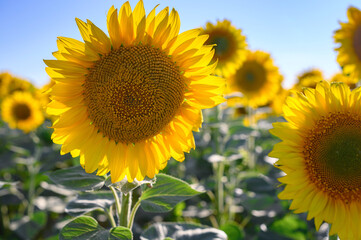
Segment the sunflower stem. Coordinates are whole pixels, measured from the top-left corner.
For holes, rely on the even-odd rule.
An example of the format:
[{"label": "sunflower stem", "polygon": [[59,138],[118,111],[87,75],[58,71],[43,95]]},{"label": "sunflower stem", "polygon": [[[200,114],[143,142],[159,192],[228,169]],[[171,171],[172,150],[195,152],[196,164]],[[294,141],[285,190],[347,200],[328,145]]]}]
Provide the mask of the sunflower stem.
[{"label": "sunflower stem", "polygon": [[27,214],[30,218],[33,216],[34,210],[35,188],[35,178],[39,171],[39,167],[36,166],[36,162],[40,159],[42,149],[40,145],[40,141],[38,137],[32,132],[30,136],[35,144],[35,151],[33,157],[30,157],[27,166],[30,177],[29,188],[28,195],[29,201],[28,203]]},{"label": "sunflower stem", "polygon": [[117,217],[118,221],[118,225],[119,223],[119,222],[121,214],[121,206],[119,196],[115,188],[111,186],[109,186],[109,187],[113,194],[115,200],[116,212]]},{"label": "sunflower stem", "polygon": [[130,215],[130,211],[132,202],[132,191],[131,191],[127,194],[122,193],[121,208],[121,210],[119,218],[119,222],[120,226],[128,227],[129,219]]},{"label": "sunflower stem", "polygon": [[[255,167],[256,162],[255,147],[255,136],[254,138],[252,131],[251,133],[248,137],[247,145],[248,157],[248,164],[250,169],[254,169]],[[253,130],[256,126],[256,125],[254,117],[254,111],[253,107],[249,106],[248,105],[247,110],[249,125]]]},{"label": "sunflower stem", "polygon": [[136,213],[139,207],[141,202],[140,201],[139,199],[134,206],[131,212],[130,217],[128,224],[127,228],[128,227],[131,231],[132,228],[135,216]]},{"label": "sunflower stem", "polygon": [[116,227],[116,224],[112,213],[113,207],[111,206],[109,210],[104,210],[104,212],[108,219],[112,227]]}]

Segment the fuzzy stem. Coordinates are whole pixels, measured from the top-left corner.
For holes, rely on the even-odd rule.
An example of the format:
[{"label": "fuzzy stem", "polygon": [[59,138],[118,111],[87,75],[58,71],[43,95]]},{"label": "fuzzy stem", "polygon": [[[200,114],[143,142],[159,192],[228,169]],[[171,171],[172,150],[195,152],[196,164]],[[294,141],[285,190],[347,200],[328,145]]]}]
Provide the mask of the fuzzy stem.
[{"label": "fuzzy stem", "polygon": [[118,223],[121,215],[121,208],[119,196],[115,188],[111,186],[109,186],[109,187],[113,194],[115,200],[116,212],[117,217],[118,221]]},{"label": "fuzzy stem", "polygon": [[133,224],[135,216],[136,213],[139,207],[141,202],[140,201],[139,199],[134,206],[131,212],[130,217],[128,224],[127,228],[128,227],[130,229],[132,229]]},{"label": "fuzzy stem", "polygon": [[132,191],[131,191],[127,194],[122,193],[121,209],[121,213],[119,217],[119,222],[120,226],[122,226],[127,227],[128,225],[130,212],[132,201]]}]

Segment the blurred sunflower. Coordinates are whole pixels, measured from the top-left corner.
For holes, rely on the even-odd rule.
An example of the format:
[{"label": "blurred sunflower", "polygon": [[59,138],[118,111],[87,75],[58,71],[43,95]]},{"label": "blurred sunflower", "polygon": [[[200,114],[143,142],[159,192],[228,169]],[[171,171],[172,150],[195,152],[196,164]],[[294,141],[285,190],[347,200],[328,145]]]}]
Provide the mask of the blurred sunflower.
[{"label": "blurred sunflower", "polygon": [[347,76],[341,73],[337,73],[333,75],[329,81],[332,82],[342,82],[346,84],[352,89],[356,88],[357,81],[354,80],[356,79],[349,76]]},{"label": "blurred sunflower", "polygon": [[216,26],[209,22],[207,23],[205,28],[202,31],[203,34],[208,34],[209,36],[208,41],[207,39],[206,44],[215,45],[215,53],[213,57],[214,62],[218,60],[217,66],[215,70],[215,74],[222,76],[233,74],[238,67],[242,64],[242,62],[245,58],[245,53],[247,45],[246,41],[246,37],[242,35],[241,30],[234,27],[229,20],[225,20],[221,21],[217,21]]},{"label": "blurred sunflower", "polygon": [[18,91],[25,92],[29,92],[33,94],[35,93],[36,89],[29,81],[16,77],[10,74],[5,72],[5,73],[0,74],[0,99],[12,94]]},{"label": "blurred sunflower", "polygon": [[120,181],[126,176],[128,181],[141,180],[146,176],[151,178],[167,165],[167,161],[172,157],[179,161],[184,161],[184,153],[195,147],[192,130],[197,130],[202,122],[201,109],[210,108],[224,101],[220,95],[225,84],[222,78],[210,76],[217,64],[209,64],[214,54],[213,46],[203,45],[209,36],[200,34],[200,29],[195,29],[179,34],[180,20],[177,11],[173,10],[169,13],[168,6],[156,15],[156,7],[146,16],[143,1],[139,1],[132,13],[129,2],[124,3],[119,11],[111,6],[106,19],[110,38],[89,20],[86,22],[76,19],[84,43],[70,38],[58,37],[58,51],[53,54],[59,60],[44,60],[49,67],[45,70],[56,83],[50,90],[51,100],[46,113],[58,116],[53,125],[54,131],[52,136],[54,143],[62,144],[61,153],[71,152],[73,156],[80,156],[80,163],[88,173],[96,171],[99,176],[110,171],[112,182]]},{"label": "blurred sunflower", "polygon": [[43,123],[44,119],[41,109],[40,103],[35,99],[33,97],[30,93],[26,92],[15,92],[15,93],[5,98],[1,105],[1,109],[2,119],[9,124],[10,128],[23,130],[26,133],[36,129],[37,127]]},{"label": "blurred sunflower", "polygon": [[275,97],[281,86],[282,77],[279,72],[277,67],[274,65],[270,54],[260,51],[253,51],[255,52],[248,51],[246,55],[246,59],[240,67],[236,71],[234,74],[227,78],[227,93],[231,94],[235,92],[241,92],[244,97],[232,97],[228,100],[228,104],[233,105],[238,102],[242,104],[254,107],[265,105]]},{"label": "blurred sunflower", "polygon": [[340,22],[341,29],[336,30],[334,34],[334,38],[335,42],[340,44],[338,48],[334,49],[338,51],[337,61],[343,69],[343,72],[348,75],[349,75],[357,81],[361,80],[361,11],[354,7],[349,7],[347,11],[348,22],[344,23]]},{"label": "blurred sunflower", "polygon": [[290,91],[285,89],[281,87],[279,90],[278,94],[277,92],[277,97],[273,98],[273,99],[270,104],[272,111],[275,115],[282,115],[283,113],[283,105],[285,104],[287,97],[290,95]]},{"label": "blurred sunflower", "polygon": [[284,107],[284,116],[287,122],[274,123],[270,132],[284,141],[275,145],[269,156],[280,159],[274,165],[287,174],[278,180],[285,185],[284,190],[278,195],[280,199],[289,199],[293,200],[290,208],[297,213],[308,212],[307,220],[314,219],[317,231],[323,221],[333,224],[329,235],[338,234],[341,239],[361,239],[360,217],[361,211],[361,166],[360,162],[361,140],[361,114],[360,110],[361,96],[361,88],[356,89],[351,92],[348,86],[343,83],[330,83],[323,81],[316,85],[315,89],[307,88],[301,93],[287,99],[287,103]]},{"label": "blurred sunflower", "polygon": [[297,77],[297,81],[293,88],[293,90],[298,91],[302,91],[304,87],[305,88],[315,88],[315,87],[320,81],[324,80],[323,74],[321,70],[317,69],[310,69],[303,72],[299,75]]},{"label": "blurred sunflower", "polygon": [[8,94],[8,87],[9,83],[11,80],[11,75],[8,73],[5,72],[0,74],[0,103],[4,97]]}]

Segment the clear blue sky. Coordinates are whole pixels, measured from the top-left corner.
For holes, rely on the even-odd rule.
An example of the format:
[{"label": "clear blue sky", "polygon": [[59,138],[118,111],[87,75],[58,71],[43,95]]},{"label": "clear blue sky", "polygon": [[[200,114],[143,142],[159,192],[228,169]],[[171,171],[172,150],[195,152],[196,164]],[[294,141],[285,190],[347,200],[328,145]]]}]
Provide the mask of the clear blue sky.
[{"label": "clear blue sky", "polygon": [[[158,11],[167,6],[173,7],[179,12],[181,20],[181,32],[193,28],[204,26],[207,21],[215,23],[217,19],[228,19],[246,35],[249,46],[253,51],[257,49],[270,52],[285,78],[284,86],[289,87],[293,84],[297,75],[304,70],[313,67],[321,68],[327,78],[339,70],[334,49],[336,46],[333,41],[333,31],[339,28],[338,21],[347,21],[346,10],[349,5],[361,8],[361,0],[305,0],[301,1],[293,0],[206,0],[144,0],[147,14],[159,2]],[[56,51],[56,40],[57,36],[63,36],[81,39],[74,19],[77,17],[84,20],[89,19],[106,32],[106,14],[112,4],[118,9],[124,2],[120,0],[63,0],[59,1],[47,0],[0,0],[0,71],[8,71],[15,75],[29,80],[38,86],[45,84],[48,80],[43,59],[53,59],[51,52]],[[133,8],[138,1],[131,0],[130,3]]]}]

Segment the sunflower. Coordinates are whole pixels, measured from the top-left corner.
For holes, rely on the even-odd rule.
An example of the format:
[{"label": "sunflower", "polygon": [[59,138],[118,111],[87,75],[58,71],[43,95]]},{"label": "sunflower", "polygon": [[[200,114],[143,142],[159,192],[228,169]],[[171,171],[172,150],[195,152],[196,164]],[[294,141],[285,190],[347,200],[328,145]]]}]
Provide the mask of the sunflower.
[{"label": "sunflower", "polygon": [[4,97],[8,94],[8,87],[9,83],[11,80],[11,75],[8,73],[5,72],[0,74],[0,103]]},{"label": "sunflower", "polygon": [[241,98],[237,97],[231,98],[227,101],[231,105],[238,101],[243,104],[255,107],[265,105],[275,97],[281,86],[282,77],[279,72],[277,67],[274,65],[270,54],[260,51],[253,51],[255,52],[248,51],[246,55],[246,59],[233,75],[227,78],[227,93],[231,94],[235,92],[241,92],[244,96]]},{"label": "sunflower", "polygon": [[303,72],[297,76],[297,82],[292,89],[298,92],[298,91],[302,91],[303,88],[315,88],[316,84],[321,81],[324,80],[323,74],[321,70],[314,68],[313,68]]},{"label": "sunflower", "polygon": [[140,0],[132,12],[129,2],[124,3],[119,11],[112,6],[107,15],[108,36],[90,21],[76,20],[84,42],[64,37],[58,37],[58,51],[53,54],[58,60],[44,60],[48,67],[46,71],[55,82],[50,91],[51,101],[47,108],[47,113],[58,117],[53,124],[54,131],[52,137],[55,143],[62,144],[61,154],[69,152],[74,156],[80,156],[80,162],[86,172],[91,173],[97,170],[97,175],[103,175],[110,171],[112,182],[117,182],[126,177],[128,181],[143,180],[146,175],[151,178],[167,165],[167,161],[172,157],[179,161],[184,161],[184,153],[195,147],[192,130],[198,130],[202,122],[201,109],[210,108],[224,101],[223,97],[220,95],[225,84],[224,79],[211,75],[217,64],[209,64],[214,54],[212,46],[204,45],[208,35],[200,35],[200,29],[195,29],[179,34],[180,20],[177,11],[166,8],[156,14],[156,7],[146,16],[142,0]]},{"label": "sunflower", "polygon": [[269,156],[280,159],[274,165],[287,174],[278,180],[285,185],[284,190],[278,195],[280,199],[289,199],[293,200],[290,208],[297,213],[308,212],[308,220],[314,218],[317,231],[323,221],[333,224],[329,235],[338,234],[341,239],[361,239],[360,217],[361,213],[361,166],[360,162],[361,140],[361,87],[351,91],[345,83],[330,83],[323,81],[318,83],[315,89],[306,88],[303,93],[288,98],[284,108],[284,116],[287,122],[274,123],[270,132],[284,141],[275,145]]},{"label": "sunflower", "polygon": [[20,129],[27,133],[35,129],[44,122],[44,118],[41,109],[40,103],[35,99],[33,97],[30,93],[26,92],[15,92],[15,93],[5,98],[1,106],[1,111],[3,120],[8,123],[11,128],[16,129]]},{"label": "sunflower", "polygon": [[245,57],[245,50],[247,46],[246,37],[242,35],[241,30],[233,26],[229,20],[225,20],[221,21],[218,20],[216,25],[211,24],[213,23],[208,22],[205,27],[202,31],[203,34],[208,34],[209,36],[208,41],[207,39],[206,44],[211,44],[215,45],[215,53],[213,59],[214,62],[218,60],[217,66],[215,70],[215,74],[222,76],[226,75],[233,74],[236,69],[241,65]]},{"label": "sunflower", "polygon": [[0,101],[7,96],[12,94],[18,91],[25,92],[35,93],[36,89],[29,81],[16,77],[6,72],[0,74]]},{"label": "sunflower", "polygon": [[345,74],[349,75],[357,81],[361,80],[361,11],[354,7],[349,7],[347,11],[347,15],[349,22],[345,23],[340,22],[341,29],[336,30],[334,34],[334,38],[335,42],[340,44],[338,48],[334,49],[338,51],[337,61],[342,67]]},{"label": "sunflower", "polygon": [[352,89],[356,88],[357,81],[354,80],[356,79],[349,76],[345,75],[341,73],[337,73],[333,75],[329,81],[332,82],[342,82],[346,84]]},{"label": "sunflower", "polygon": [[285,89],[281,87],[278,92],[277,95],[277,97],[273,98],[272,103],[271,101],[270,106],[272,110],[272,112],[276,115],[282,115],[283,113],[283,108],[282,110],[284,103],[285,103],[287,98],[290,94],[290,90]]}]

